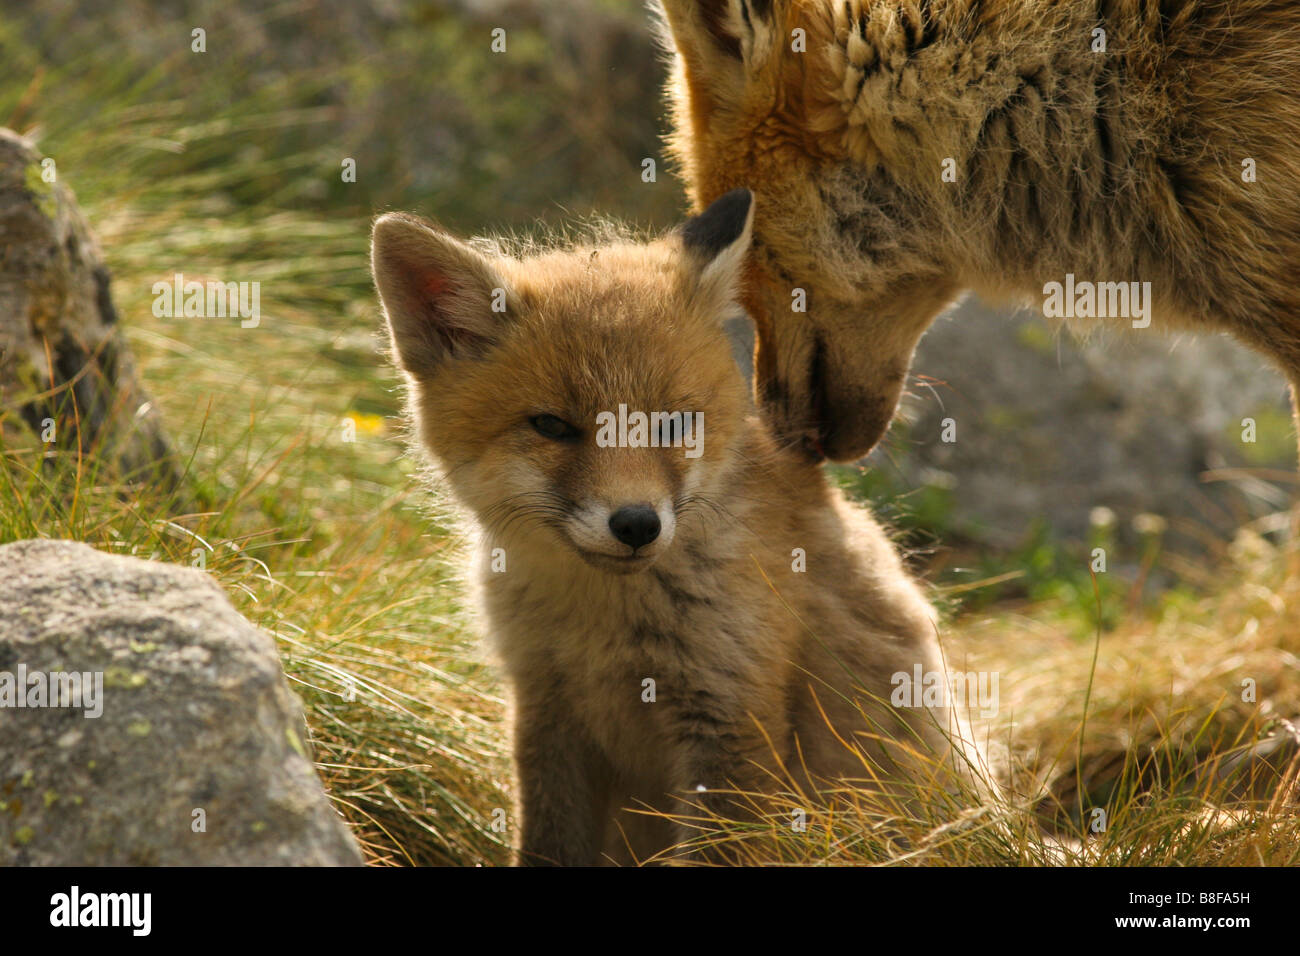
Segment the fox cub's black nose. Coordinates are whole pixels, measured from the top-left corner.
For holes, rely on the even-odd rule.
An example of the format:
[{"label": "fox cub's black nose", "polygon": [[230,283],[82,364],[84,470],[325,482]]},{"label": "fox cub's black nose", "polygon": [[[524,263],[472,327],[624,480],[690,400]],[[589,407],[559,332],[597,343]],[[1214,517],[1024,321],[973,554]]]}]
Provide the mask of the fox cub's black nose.
[{"label": "fox cub's black nose", "polygon": [[620,508],[612,514],[609,520],[610,530],[617,539],[635,549],[639,548],[654,541],[659,535],[661,528],[660,520],[655,509],[647,505],[634,505]]}]

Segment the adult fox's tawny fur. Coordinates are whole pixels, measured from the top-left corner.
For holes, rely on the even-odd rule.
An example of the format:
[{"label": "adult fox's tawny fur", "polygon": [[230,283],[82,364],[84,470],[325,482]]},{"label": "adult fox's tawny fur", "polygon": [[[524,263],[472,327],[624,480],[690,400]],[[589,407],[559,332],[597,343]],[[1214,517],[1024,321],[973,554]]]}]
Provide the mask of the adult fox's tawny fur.
[{"label": "adult fox's tawny fur", "polygon": [[[673,147],[698,208],[737,186],[758,194],[754,249],[744,297],[758,330],[757,391],[778,434],[815,456],[855,459],[876,444],[894,413],[916,343],[938,312],[965,288],[999,299],[1043,300],[1044,287],[1070,274],[1094,282],[1151,282],[1153,327],[1227,331],[1275,359],[1296,387],[1300,374],[1300,2],[1282,0],[661,0],[675,54]],[[794,288],[807,292],[807,314],[791,311]]]},{"label": "adult fox's tawny fur", "polygon": [[[382,216],[373,229],[372,262],[397,361],[405,372],[417,434],[459,502],[475,516],[482,541],[475,573],[479,603],[511,689],[524,862],[576,864],[646,859],[691,835],[666,820],[617,811],[640,806],[678,813],[691,801],[725,813],[723,788],[774,792],[783,767],[805,786],[846,780],[896,791],[979,752],[948,744],[961,718],[941,700],[894,699],[901,675],[943,673],[933,613],[877,523],[831,488],[816,465],[779,449],[752,411],[721,323],[739,310],[733,300],[752,224],[751,195],[737,190],[676,232],[648,244],[625,241],[509,256],[462,243],[431,223],[401,213]],[[653,447],[629,430],[621,447],[600,440],[602,414],[618,414],[681,412],[690,436],[668,423]]]}]

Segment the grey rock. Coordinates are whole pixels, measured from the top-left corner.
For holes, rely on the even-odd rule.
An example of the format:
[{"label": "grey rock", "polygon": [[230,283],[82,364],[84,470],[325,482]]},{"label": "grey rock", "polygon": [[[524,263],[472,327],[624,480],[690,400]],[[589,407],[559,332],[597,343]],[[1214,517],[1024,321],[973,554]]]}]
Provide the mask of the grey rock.
[{"label": "grey rock", "polygon": [[[957,535],[996,550],[1019,547],[1036,521],[1059,541],[1085,540],[1094,508],[1112,511],[1122,538],[1134,539],[1133,520],[1150,513],[1167,519],[1166,545],[1197,554],[1205,548],[1200,531],[1224,537],[1248,521],[1275,514],[1290,503],[1296,465],[1296,446],[1287,382],[1265,358],[1227,336],[1171,335],[1080,320],[1066,329],[1054,328],[1037,313],[992,308],[971,296],[938,320],[921,340],[901,412],[883,443],[864,461],[891,495],[936,488],[947,500],[948,523],[941,531],[941,541]],[[747,322],[730,324],[742,365],[748,368],[752,336]],[[1243,442],[1243,418],[1255,421],[1255,442]],[[954,419],[956,441],[943,442],[943,421]]]},{"label": "grey rock", "polygon": [[[1274,471],[1288,480],[1295,470],[1296,450],[1287,383],[1265,358],[1226,336],[1166,335],[1153,329],[1122,329],[1082,320],[1058,331],[1037,314],[1000,312],[970,298],[934,326],[924,338],[914,365],[912,393],[897,440],[873,457],[873,464],[885,468],[890,450],[902,452],[903,473],[914,482],[945,481],[951,486],[954,513],[967,532],[996,544],[1013,544],[1036,517],[1045,520],[1062,538],[1083,538],[1093,508],[1109,508],[1125,530],[1144,512],[1163,516],[1173,528],[1201,528],[1223,536],[1247,521],[1287,506],[1288,488],[1260,479]],[[956,421],[957,441],[945,444],[941,437],[943,418]],[[1255,420],[1255,443],[1242,442],[1242,419]],[[938,381],[933,392],[916,384],[920,374]]]},{"label": "grey rock", "polygon": [[110,279],[97,242],[70,191],[52,167],[54,182],[44,179],[44,159],[33,143],[8,130],[0,128],[0,398],[7,407],[17,407],[33,434],[41,437],[47,422],[53,422],[53,449],[97,454],[113,460],[127,476],[177,483],[177,462],[156,409],[140,386],[131,354],[120,329],[110,290]]},{"label": "grey rock", "polygon": [[356,843],[326,797],[309,758],[308,739],[300,703],[287,686],[272,637],[243,619],[209,575],[194,569],[106,554],[76,542],[35,540],[0,546],[0,682],[22,669],[29,675],[71,671],[102,675],[102,694],[78,707],[16,707],[1,694],[0,741],[0,865],[357,865],[363,862]]}]

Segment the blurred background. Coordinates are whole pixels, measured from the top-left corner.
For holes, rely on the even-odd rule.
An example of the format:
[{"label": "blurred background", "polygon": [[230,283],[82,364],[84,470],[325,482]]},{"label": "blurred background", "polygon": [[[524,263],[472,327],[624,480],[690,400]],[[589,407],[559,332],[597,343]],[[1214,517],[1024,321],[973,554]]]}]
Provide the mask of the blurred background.
[{"label": "blurred background", "polygon": [[[594,213],[665,229],[686,214],[682,187],[664,157],[663,63],[638,0],[284,0],[116,0],[0,0],[0,124],[30,138],[56,166],[99,238],[125,340],[186,471],[181,494],[122,489],[110,474],[63,497],[11,428],[4,448],[9,475],[0,541],[34,535],[76,537],[106,548],[190,563],[196,547],[250,617],[279,635],[289,671],[308,701],[327,782],[351,819],[368,831],[373,858],[394,862],[499,860],[506,844],[479,824],[478,811],[502,800],[509,772],[499,749],[500,699],[464,621],[459,589],[461,539],[436,498],[418,490],[402,446],[399,383],[380,351],[380,316],[368,273],[367,238],[372,215],[391,208],[415,211],[467,234],[533,230]],[[1297,449],[1285,383],[1262,359],[1227,339],[1052,328],[1036,313],[998,311],[971,299],[940,320],[922,342],[901,421],[866,463],[834,469],[837,480],[891,523],[948,614],[1032,615],[1073,639],[1190,605],[1239,574],[1241,555],[1267,552],[1283,536]],[[228,319],[157,318],[151,288],[178,272],[188,280],[260,281],[262,321],[253,329]],[[341,670],[393,706],[359,717],[336,700]],[[7,384],[0,415],[13,427],[20,396]],[[1107,549],[1106,574],[1089,574],[1093,548]],[[746,362],[750,330],[734,322],[738,356]],[[941,440],[945,418],[956,421],[956,442]],[[494,29],[505,29],[505,52],[492,51]]]},{"label": "blurred background", "polygon": [[[595,212],[653,227],[669,227],[686,213],[681,185],[663,157],[662,65],[643,5],[635,0],[468,0],[241,3],[46,0],[37,8],[11,4],[5,15],[0,120],[36,138],[77,192],[104,244],[129,320],[152,280],[175,271],[262,282],[273,315],[271,337],[301,314],[310,318],[309,340],[328,340],[328,362],[371,366],[375,311],[363,255],[367,219],[383,209],[413,209],[466,234],[524,230]],[[874,500],[942,570],[969,563],[1054,562],[1050,552],[1106,537],[1120,548],[1118,570],[1139,568],[1156,535],[1162,552],[1187,556],[1212,551],[1247,522],[1273,533],[1291,490],[1295,443],[1285,382],[1263,359],[1226,338],[1171,337],[1082,326],[1063,332],[1032,312],[1013,314],[968,300],[928,333],[918,356],[902,419],[862,470],[841,473],[852,489]],[[358,385],[353,404],[368,414],[392,415],[394,402]],[[149,367],[149,329],[127,324]],[[1162,561],[1153,580],[1165,587],[1180,574]],[[742,361],[751,339],[747,323],[735,323]],[[491,30],[505,29],[506,52],[491,51]],[[942,421],[957,422],[957,441],[941,441]],[[194,28],[206,30],[206,52],[192,51]],[[642,177],[645,159],[656,162],[653,183]],[[266,337],[233,335],[227,348]],[[355,181],[344,181],[342,164],[355,162]]]}]

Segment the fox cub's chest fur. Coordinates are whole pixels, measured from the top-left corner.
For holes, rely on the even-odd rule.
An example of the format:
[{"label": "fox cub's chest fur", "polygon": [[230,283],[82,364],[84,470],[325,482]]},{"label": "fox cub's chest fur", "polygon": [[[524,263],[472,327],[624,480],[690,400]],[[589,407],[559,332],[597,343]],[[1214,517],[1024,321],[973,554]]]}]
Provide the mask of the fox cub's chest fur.
[{"label": "fox cub's chest fur", "polygon": [[[383,216],[374,229],[374,269],[398,360],[406,373],[418,434],[454,496],[476,519],[484,558],[476,572],[477,599],[509,685],[525,863],[586,863],[648,859],[692,835],[681,822],[626,810],[745,815],[755,806],[727,795],[864,785],[894,794],[927,762],[947,759],[956,716],[941,702],[892,704],[897,675],[942,670],[931,611],[876,522],[832,492],[820,470],[779,446],[751,413],[721,322],[735,313],[734,296],[752,225],[752,196],[738,190],[667,238],[649,244],[622,242],[515,258],[485,254],[410,216]],[[656,415],[653,436],[631,429],[614,440],[599,426],[615,409]],[[504,292],[505,312],[488,307]]]},{"label": "fox cub's chest fur", "polygon": [[[755,545],[725,531],[713,537],[678,542],[673,552],[641,575],[616,577],[543,552],[535,563],[528,556],[512,575],[498,575],[485,566],[480,575],[482,600],[494,642],[515,683],[544,679],[619,776],[669,792],[672,788],[663,756],[683,738],[708,733],[727,740],[738,731],[728,725],[744,716],[736,708],[767,699],[788,680],[787,650],[797,623],[786,613],[777,613],[752,557]],[[770,554],[753,554],[762,561],[771,569]]]},{"label": "fox cub's chest fur", "polygon": [[[484,560],[478,581],[489,632],[509,675],[516,714],[521,783],[534,775],[558,791],[557,779],[572,771],[586,779],[578,801],[615,825],[602,836],[601,854],[614,860],[643,859],[675,842],[674,829],[618,810],[639,805],[681,812],[674,795],[707,804],[710,792],[731,787],[757,792],[773,790],[783,768],[793,769],[802,787],[869,778],[864,759],[887,778],[900,757],[866,736],[869,730],[923,741],[923,749],[942,754],[953,716],[941,707],[900,713],[887,706],[895,675],[941,670],[931,612],[876,523],[829,492],[817,470],[794,464],[785,475],[757,468],[726,497],[731,523],[682,529],[671,553],[637,576],[612,576],[552,550],[514,549],[520,563],[503,575]],[[797,477],[803,485],[792,494],[773,492]],[[551,743],[531,740],[540,720]]]}]

